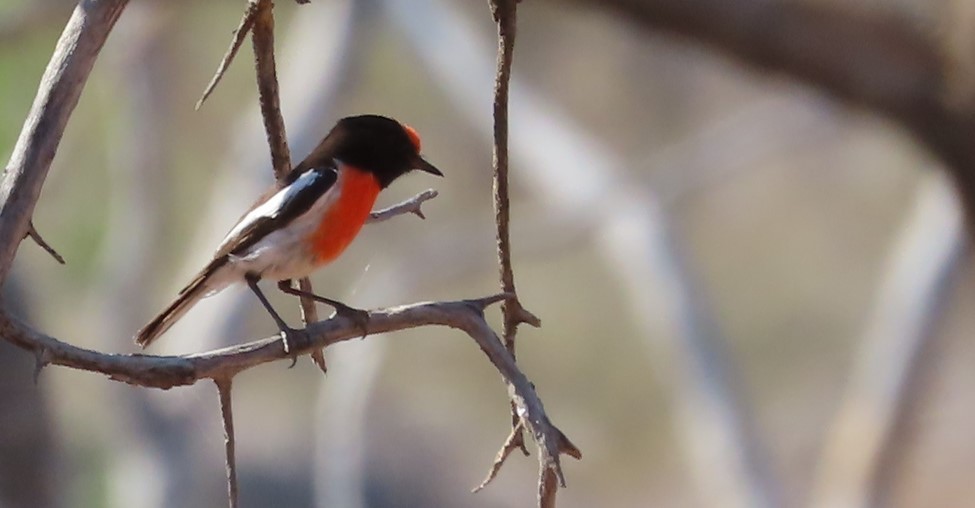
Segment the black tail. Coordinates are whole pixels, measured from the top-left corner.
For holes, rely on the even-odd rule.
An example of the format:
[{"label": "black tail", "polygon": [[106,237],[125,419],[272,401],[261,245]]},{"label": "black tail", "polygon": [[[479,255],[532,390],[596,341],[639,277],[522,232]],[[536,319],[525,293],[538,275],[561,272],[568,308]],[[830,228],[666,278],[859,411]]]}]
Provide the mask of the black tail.
[{"label": "black tail", "polygon": [[223,265],[226,259],[222,257],[214,260],[202,271],[183,289],[179,293],[178,297],[141,329],[136,333],[135,342],[144,348],[148,346],[167,330],[201,299],[207,295],[206,283],[216,270]]}]

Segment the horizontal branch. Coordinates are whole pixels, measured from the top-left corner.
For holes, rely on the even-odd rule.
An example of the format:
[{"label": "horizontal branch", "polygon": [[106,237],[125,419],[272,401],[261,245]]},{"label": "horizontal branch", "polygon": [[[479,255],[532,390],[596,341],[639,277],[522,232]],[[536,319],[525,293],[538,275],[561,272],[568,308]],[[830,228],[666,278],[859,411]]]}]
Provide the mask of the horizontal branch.
[{"label": "horizontal branch", "polygon": [[[137,354],[107,354],[75,346],[38,332],[11,315],[3,307],[0,311],[0,336],[17,346],[43,357],[45,363],[105,374],[115,380],[135,385],[163,389],[192,384],[199,380],[225,378],[252,367],[287,357],[280,337],[267,338],[235,346],[201,353],[176,356],[161,356]],[[477,321],[487,326],[481,313],[485,306],[503,300],[504,294],[481,299],[446,302],[428,302],[369,312],[368,334],[377,334],[431,325],[449,326],[473,333],[485,334],[485,330],[479,327]],[[345,340],[362,337],[362,330],[353,322],[343,317],[336,317],[307,326],[308,342],[301,350],[301,354]]]},{"label": "horizontal branch", "polygon": [[385,221],[402,214],[411,213],[416,215],[422,219],[426,219],[422,211],[421,206],[423,203],[438,196],[438,192],[432,189],[428,189],[405,201],[380,210],[372,211],[366,223],[373,223]]},{"label": "horizontal branch", "polygon": [[[280,337],[267,338],[245,344],[197,354],[178,356],[123,355],[102,353],[74,346],[38,332],[0,308],[0,336],[17,346],[34,353],[40,366],[51,364],[105,374],[114,380],[141,386],[164,389],[193,384],[201,379],[224,380],[252,367],[287,357]],[[507,293],[478,299],[443,302],[427,302],[369,312],[368,334],[384,333],[425,326],[446,326],[464,331],[474,339],[500,373],[508,389],[509,395],[525,425],[538,443],[542,468],[559,477],[563,484],[559,455],[565,453],[578,458],[582,454],[549,420],[532,384],[516,365],[512,357],[484,318],[483,311],[489,305],[511,297]],[[362,336],[362,328],[347,317],[336,317],[307,326],[308,341],[298,353],[305,354],[328,345]]]}]

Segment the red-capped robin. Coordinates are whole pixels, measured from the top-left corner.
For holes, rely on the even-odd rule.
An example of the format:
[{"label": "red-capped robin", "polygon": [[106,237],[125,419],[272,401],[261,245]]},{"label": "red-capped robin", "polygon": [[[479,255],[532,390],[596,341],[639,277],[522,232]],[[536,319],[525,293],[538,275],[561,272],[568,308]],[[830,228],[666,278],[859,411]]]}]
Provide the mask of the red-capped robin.
[{"label": "red-capped robin", "polygon": [[411,127],[377,114],[342,118],[315,149],[281,181],[272,186],[244,215],[221,242],[211,262],[178,294],[177,298],[135,335],[135,342],[145,348],[173,325],[200,299],[217,293],[236,282],[246,282],[281,330],[286,352],[294,346],[291,342],[299,337],[298,331],[289,327],[270,304],[257,284],[262,279],[276,280],[281,291],[298,296],[307,296],[334,307],[339,314],[346,313],[364,328],[365,313],[334,300],[292,289],[291,280],[304,277],[338,257],[355,238],[368,217],[379,193],[401,175],[415,169],[443,177],[441,172],[420,155],[420,137]]}]

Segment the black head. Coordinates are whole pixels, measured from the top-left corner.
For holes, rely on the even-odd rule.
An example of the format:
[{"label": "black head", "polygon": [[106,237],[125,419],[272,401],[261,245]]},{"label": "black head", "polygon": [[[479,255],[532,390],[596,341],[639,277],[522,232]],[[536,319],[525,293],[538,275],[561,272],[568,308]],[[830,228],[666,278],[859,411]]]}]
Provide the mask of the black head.
[{"label": "black head", "polygon": [[343,163],[374,173],[382,188],[387,187],[398,177],[412,170],[417,169],[437,175],[444,176],[441,172],[420,155],[420,138],[413,129],[390,118],[377,115],[362,115],[342,118],[322,142],[300,166],[312,166],[326,159],[337,159]]}]

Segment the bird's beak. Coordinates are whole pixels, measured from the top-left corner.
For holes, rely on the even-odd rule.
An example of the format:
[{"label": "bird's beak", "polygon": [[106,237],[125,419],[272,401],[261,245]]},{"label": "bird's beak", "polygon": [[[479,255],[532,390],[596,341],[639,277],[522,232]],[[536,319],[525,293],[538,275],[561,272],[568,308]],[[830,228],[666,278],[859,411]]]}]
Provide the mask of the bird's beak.
[{"label": "bird's beak", "polygon": [[437,168],[433,165],[421,157],[418,156],[414,168],[431,174],[443,177],[443,173]]}]

